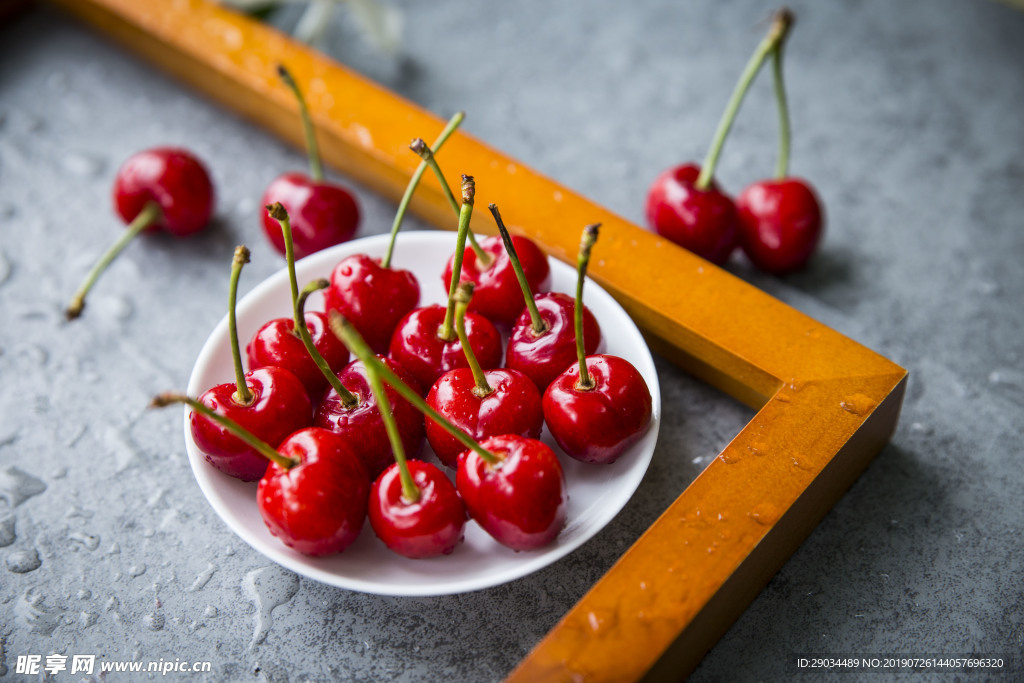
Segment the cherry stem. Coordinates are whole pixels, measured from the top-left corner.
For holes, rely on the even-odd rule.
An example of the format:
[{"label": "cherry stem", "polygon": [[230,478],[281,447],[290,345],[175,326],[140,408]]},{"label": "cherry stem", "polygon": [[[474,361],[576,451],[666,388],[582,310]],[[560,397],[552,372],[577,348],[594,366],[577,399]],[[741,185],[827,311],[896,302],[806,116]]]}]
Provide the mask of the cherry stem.
[{"label": "cherry stem", "polygon": [[442,327],[438,330],[438,337],[447,342],[453,341],[456,337],[454,326],[455,293],[461,278],[465,243],[473,210],[475,191],[475,182],[472,176],[462,175],[462,193],[463,203],[459,213],[459,223],[446,313]]},{"label": "cherry stem", "polygon": [[547,325],[541,317],[537,306],[511,237],[500,215],[497,205],[492,203],[488,207],[494,218],[517,279],[522,290],[526,306],[529,313],[533,332],[536,337],[548,331]]},{"label": "cherry stem", "polygon": [[785,178],[788,172],[789,159],[791,146],[790,137],[790,118],[782,68],[784,43],[780,42],[773,52],[773,77],[775,96],[777,104],[779,120],[779,156],[776,169],[776,177],[781,180]]},{"label": "cherry stem", "polygon": [[73,320],[80,316],[85,306],[85,298],[98,278],[116,257],[137,235],[162,217],[163,213],[161,207],[153,200],[147,202],[137,216],[130,222],[125,231],[108,249],[90,271],[79,287],[65,311],[66,320]]},{"label": "cherry stem", "polygon": [[298,287],[295,266],[294,248],[293,239],[288,212],[280,202],[276,202],[265,207],[271,217],[278,221],[281,227],[285,245],[286,257],[291,293],[291,300],[293,304],[293,331],[299,335],[299,329],[304,326],[304,321],[300,315],[297,304],[298,294]]},{"label": "cherry stem", "polygon": [[[311,358],[318,367],[330,385],[337,393],[344,408],[350,410],[356,408],[359,404],[358,397],[352,393],[345,387],[315,346],[307,326],[304,324],[297,327],[297,332]],[[301,320],[305,321],[304,310],[305,303],[309,295],[316,291],[327,288],[330,284],[327,279],[318,279],[307,284],[300,293],[296,301],[297,314]]]},{"label": "cherry stem", "polygon": [[368,369],[372,368],[382,379],[406,400],[421,412],[432,419],[468,449],[473,450],[487,463],[493,465],[501,461],[498,456],[485,449],[468,434],[428,405],[421,395],[410,387],[383,363],[379,360],[354,327],[336,311],[332,310],[329,314],[329,324],[332,331],[364,364]]},{"label": "cherry stem", "polygon": [[420,498],[421,493],[409,471],[402,442],[391,404],[383,387],[379,373],[371,365],[366,368],[371,390],[375,398],[385,427],[395,460],[398,466],[402,488],[402,501],[408,504],[416,503]]},{"label": "cherry stem", "polygon": [[585,351],[583,317],[583,292],[585,277],[590,258],[591,250],[597,239],[600,224],[593,224],[585,227],[581,241],[578,257],[578,276],[574,308],[574,321],[576,349],[580,372],[579,381],[575,384],[578,390],[592,390],[596,385],[587,368]]},{"label": "cherry stem", "polygon": [[471,348],[470,341],[465,329],[465,318],[468,306],[473,294],[474,282],[464,282],[459,284],[454,295],[455,307],[455,328],[461,346],[474,378],[475,384],[473,392],[479,399],[491,394],[494,390],[487,381],[486,376],[475,354]]},{"label": "cherry stem", "polygon": [[268,444],[234,421],[215,412],[199,401],[185,395],[172,392],[165,392],[153,398],[149,407],[154,408],[164,407],[177,403],[182,403],[188,406],[194,411],[215,422],[258,452],[269,460],[286,470],[297,464],[298,460],[284,456]]},{"label": "cherry stem", "polygon": [[789,8],[781,8],[774,14],[772,24],[767,35],[758,46],[748,62],[732,94],[717,128],[712,142],[697,179],[694,184],[698,190],[706,190],[710,186],[721,150],[742,102],[752,82],[769,54],[784,41],[794,18]]},{"label": "cherry stem", "polygon": [[[410,180],[399,204],[393,224],[387,251],[381,262],[382,268],[389,268],[397,235],[404,219],[405,214],[421,178],[427,168],[427,162],[422,160]],[[461,124],[465,117],[464,112],[457,112],[449,121],[431,147],[434,154],[438,152],[448,139]]]},{"label": "cherry stem", "polygon": [[[415,138],[410,145],[410,149],[419,155],[430,167],[437,177],[444,193],[455,214],[461,218],[461,208],[430,149],[421,138]],[[492,263],[492,257],[482,249],[476,239],[476,235],[469,231],[468,236],[471,247],[474,251],[479,262],[484,269]]]},{"label": "cherry stem", "polygon": [[237,329],[236,310],[236,303],[239,277],[244,265],[250,262],[250,252],[244,245],[240,245],[235,248],[229,285],[229,299],[228,322],[234,368],[236,379],[236,391],[232,398],[239,405],[248,406],[253,402],[254,396],[248,388],[242,363]]},{"label": "cherry stem", "polygon": [[277,70],[280,77],[296,98],[301,116],[307,154],[310,166],[312,178],[316,181],[323,181],[324,173],[313,125],[304,96],[289,71],[282,65],[278,65]]}]

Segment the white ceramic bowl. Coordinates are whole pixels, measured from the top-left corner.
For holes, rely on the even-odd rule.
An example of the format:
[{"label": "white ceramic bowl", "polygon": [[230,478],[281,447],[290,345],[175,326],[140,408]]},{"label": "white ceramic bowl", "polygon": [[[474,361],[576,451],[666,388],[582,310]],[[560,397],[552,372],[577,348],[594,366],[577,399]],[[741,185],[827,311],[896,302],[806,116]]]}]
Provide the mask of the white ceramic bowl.
[{"label": "white ceramic bowl", "polygon": [[[366,593],[401,596],[423,596],[462,593],[494,586],[525,576],[556,561],[587,541],[613,519],[637,489],[653,454],[660,423],[660,391],[653,361],[645,342],[631,319],[606,291],[588,279],[584,299],[602,327],[602,351],[629,359],[644,377],[653,397],[653,418],[644,437],[611,465],[586,465],[563,454],[545,428],[542,439],[559,454],[564,469],[569,496],[567,525],[552,545],[534,551],[516,552],[501,546],[472,521],[467,522],[465,540],[451,555],[423,560],[410,560],[390,552],[376,537],[367,523],[357,541],[340,555],[315,559],[295,552],[269,534],[256,505],[256,484],[235,480],[209,465],[190,437],[188,413],[185,409],[185,440],[191,465],[200,487],[213,508],[237,535],[271,560],[302,575],[332,585]],[[435,231],[402,233],[397,242],[392,265],[413,271],[421,286],[421,305],[445,302],[447,291],[440,280],[444,264],[454,249],[455,233]],[[272,317],[292,317],[287,269],[283,269],[257,286],[238,303],[237,314],[242,349],[258,328]],[[234,381],[226,315],[213,331],[197,358],[188,386],[188,394],[194,397],[216,384]],[[328,277],[335,264],[344,257],[358,252],[381,258],[387,247],[387,235],[359,239],[314,254],[296,263],[299,288],[315,278]],[[574,292],[576,276],[573,268],[551,259],[552,291]],[[319,291],[309,298],[307,310],[321,310],[324,302]],[[425,445],[423,458],[438,463],[429,446]]]}]

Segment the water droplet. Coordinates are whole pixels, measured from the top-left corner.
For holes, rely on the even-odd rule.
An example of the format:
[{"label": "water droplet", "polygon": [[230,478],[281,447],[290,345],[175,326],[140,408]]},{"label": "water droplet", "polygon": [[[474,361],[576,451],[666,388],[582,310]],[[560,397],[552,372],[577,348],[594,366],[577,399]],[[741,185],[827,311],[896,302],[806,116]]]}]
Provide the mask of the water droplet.
[{"label": "water droplet", "polygon": [[506,170],[509,175],[514,174],[518,171],[516,164],[512,163],[508,163],[506,166]]},{"label": "water droplet", "polygon": [[255,606],[255,620],[253,637],[249,645],[250,650],[264,641],[273,625],[272,618],[273,609],[291,600],[299,590],[299,580],[296,575],[275,565],[250,571],[246,574],[242,584],[243,590]]},{"label": "water droplet", "polygon": [[130,566],[128,570],[129,575],[133,578],[140,576],[146,572],[147,568],[146,563],[138,563],[140,564]]},{"label": "water droplet", "polygon": [[43,481],[13,466],[0,471],[0,499],[5,500],[11,508],[17,507],[29,499],[45,491],[47,487]]},{"label": "water droplet", "polygon": [[144,617],[144,621],[149,629],[153,631],[159,631],[163,629],[165,624],[165,618],[163,614],[159,612],[155,612],[149,614]]},{"label": "water droplet", "polygon": [[733,448],[728,448],[718,456],[720,460],[727,464],[735,464],[743,460],[743,456],[741,452]]},{"label": "water droplet", "polygon": [[36,549],[30,549],[28,550],[19,550],[11,553],[6,559],[6,565],[9,571],[13,573],[22,574],[37,570],[41,565],[41,560]]},{"label": "water droplet", "polygon": [[863,416],[869,413],[875,407],[876,402],[869,397],[863,394],[856,394],[843,400],[840,404],[843,410],[857,416]]},{"label": "water droplet", "polygon": [[0,547],[6,547],[10,545],[16,540],[15,521],[15,516],[10,514],[0,519]]},{"label": "water droplet", "polygon": [[97,623],[99,616],[97,613],[93,612],[81,611],[79,617],[79,622],[83,628],[87,628]]},{"label": "water droplet", "polygon": [[216,570],[216,567],[210,563],[206,569],[199,573],[189,589],[190,592],[195,592],[205,587],[212,577]]},{"label": "water droplet", "polygon": [[91,591],[87,589],[81,589],[76,594],[77,598],[82,600],[91,599],[92,595]]},{"label": "water droplet", "polygon": [[749,517],[759,524],[765,526],[771,526],[778,520],[779,516],[778,510],[774,505],[767,503],[761,503],[753,508],[749,513]]},{"label": "water droplet", "polygon": [[766,445],[762,442],[755,442],[747,445],[747,450],[753,455],[757,457],[763,457],[767,455],[768,449]]},{"label": "water droplet", "polygon": [[204,611],[204,616],[208,618],[213,618],[217,617],[218,613],[217,608],[211,605],[207,605]]},{"label": "water droplet", "polygon": [[555,202],[559,202],[563,201],[563,194],[561,191],[555,190],[553,193],[553,199]]},{"label": "water droplet", "polygon": [[120,554],[121,550],[119,544],[115,541],[110,547],[107,552],[108,555]]},{"label": "water droplet", "polygon": [[100,537],[90,535],[80,532],[74,532],[68,535],[70,540],[80,544],[90,551],[94,551],[98,548],[100,541]]},{"label": "water droplet", "polygon": [[799,456],[792,456],[791,461],[794,467],[801,470],[806,471],[810,471],[814,469],[814,465],[813,464],[801,459]]},{"label": "water droplet", "polygon": [[613,612],[602,609],[588,612],[587,617],[588,624],[590,628],[594,633],[598,633],[604,628],[613,626],[616,621],[616,617]]},{"label": "water droplet", "polygon": [[34,588],[29,588],[15,607],[15,613],[28,625],[31,632],[47,636],[52,636],[53,632],[62,621],[63,612],[55,608],[50,608],[45,605],[45,596]]}]

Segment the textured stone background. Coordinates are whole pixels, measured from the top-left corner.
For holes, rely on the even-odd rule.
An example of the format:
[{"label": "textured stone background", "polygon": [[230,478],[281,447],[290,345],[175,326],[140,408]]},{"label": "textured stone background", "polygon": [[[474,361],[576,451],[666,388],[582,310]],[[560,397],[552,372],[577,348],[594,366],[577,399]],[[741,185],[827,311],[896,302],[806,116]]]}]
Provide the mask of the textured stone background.
[{"label": "textured stone background", "polygon": [[[508,672],[751,416],[748,410],[660,362],[666,421],[651,470],[636,497],[605,531],[570,557],[528,578],[484,592],[432,599],[380,598],[329,588],[272,566],[228,531],[202,497],[185,459],[178,412],[147,413],[145,404],[155,391],[184,386],[199,348],[223,312],[225,269],[232,246],[245,240],[254,252],[241,287],[250,288],[282,265],[258,231],[258,195],[276,173],[304,166],[302,155],[194,95],[51,9],[41,7],[0,28],[0,617],[0,674],[12,678],[17,654],[98,653],[110,658],[211,660],[214,680],[497,680]],[[788,53],[787,73],[794,121],[793,170],[816,183],[831,220],[823,250],[807,272],[782,280],[754,274],[737,255],[729,270],[911,369],[908,395],[896,437],[697,669],[693,680],[788,680],[797,654],[1020,654],[1024,647],[1024,484],[1022,478],[1024,231],[1024,14],[989,2],[794,2],[799,19]],[[398,59],[374,53],[341,15],[328,48],[337,57],[443,116],[465,108],[467,130],[639,223],[646,185],[666,165],[701,158],[733,83],[765,27],[768,9],[758,2],[640,3],[467,3],[406,1],[404,53]],[[119,229],[109,207],[109,185],[120,161],[140,148],[166,143],[187,144],[210,163],[220,193],[216,229],[187,242],[153,236],[129,248],[96,288],[84,320],[65,326],[60,309],[88,267]],[[752,91],[723,155],[719,177],[733,191],[774,168],[775,124],[769,78]],[[361,189],[365,234],[385,231],[394,207]]]}]

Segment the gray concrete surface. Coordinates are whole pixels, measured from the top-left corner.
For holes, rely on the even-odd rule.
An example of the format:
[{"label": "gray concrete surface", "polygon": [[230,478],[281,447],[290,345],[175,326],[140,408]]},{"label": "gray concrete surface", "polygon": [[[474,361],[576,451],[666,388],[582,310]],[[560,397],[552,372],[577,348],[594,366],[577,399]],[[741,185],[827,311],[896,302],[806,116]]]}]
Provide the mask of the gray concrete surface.
[{"label": "gray concrete surface", "polygon": [[[276,173],[303,166],[302,155],[199,98],[45,6],[0,29],[0,677],[14,681],[17,655],[98,654],[109,660],[211,660],[211,680],[498,680],[511,669],[750,417],[750,411],[660,362],[667,420],[651,470],[633,501],[605,531],[570,557],[528,578],[483,592],[432,599],[382,598],[330,588],[275,567],[228,531],[202,497],[185,459],[178,412],[149,413],[144,406],[155,391],[184,386],[199,348],[223,311],[225,268],[232,246],[244,240],[254,251],[241,287],[251,287],[282,265],[258,230],[258,195]],[[1024,14],[989,2],[794,2],[799,21],[787,55],[794,125],[793,171],[815,182],[831,221],[823,250],[807,271],[783,280],[757,275],[736,256],[730,270],[909,368],[912,378],[895,438],[696,670],[693,680],[791,680],[797,655],[1003,655],[1015,671],[926,675],[930,679],[1020,679],[1024,644],[1024,480],[1022,476],[1024,233]],[[734,81],[766,25],[767,7],[756,2],[701,3],[461,3],[402,3],[408,25],[401,58],[376,55],[341,15],[329,51],[442,116],[465,108],[468,130],[637,222],[648,182],[670,163],[701,158]],[[109,207],[109,185],[119,162],[138,149],[165,143],[186,144],[209,162],[220,192],[216,228],[187,242],[153,236],[130,248],[97,287],[84,320],[64,325],[59,310],[89,265],[119,230]],[[723,155],[720,178],[733,191],[774,168],[775,122],[769,80],[764,78],[751,94]],[[383,232],[393,206],[361,189],[365,234]]]}]

